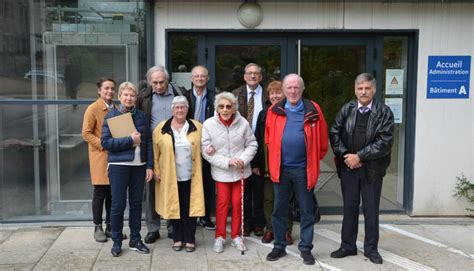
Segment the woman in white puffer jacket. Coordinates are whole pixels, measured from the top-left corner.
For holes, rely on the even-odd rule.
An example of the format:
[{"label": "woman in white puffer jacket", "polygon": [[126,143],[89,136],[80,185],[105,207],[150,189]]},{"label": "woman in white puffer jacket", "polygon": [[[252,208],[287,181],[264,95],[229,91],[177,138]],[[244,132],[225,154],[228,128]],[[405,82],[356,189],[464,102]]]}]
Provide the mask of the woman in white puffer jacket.
[{"label": "woman in white puffer jacket", "polygon": [[206,120],[203,125],[202,136],[202,152],[203,156],[211,165],[212,178],[216,181],[216,191],[217,195],[216,208],[216,225],[214,251],[218,253],[223,252],[226,235],[226,223],[229,206],[232,202],[231,240],[231,245],[242,251],[246,250],[240,235],[241,229],[241,186],[240,182],[241,178],[247,179],[251,174],[250,162],[256,154],[258,145],[248,122],[238,112],[238,106],[237,99],[231,92],[222,92],[215,97],[215,104],[216,112],[215,116]]}]

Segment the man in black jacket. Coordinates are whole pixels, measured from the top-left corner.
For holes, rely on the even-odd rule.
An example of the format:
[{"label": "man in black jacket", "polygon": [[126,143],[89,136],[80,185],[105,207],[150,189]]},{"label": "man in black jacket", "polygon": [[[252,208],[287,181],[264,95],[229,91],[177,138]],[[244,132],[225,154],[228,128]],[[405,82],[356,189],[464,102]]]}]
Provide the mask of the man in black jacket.
[{"label": "man in black jacket", "polygon": [[[192,88],[186,91],[185,95],[189,101],[188,118],[194,119],[202,123],[207,119],[214,116],[214,110],[215,91],[207,88],[207,83],[209,80],[209,75],[206,67],[199,65],[193,68],[191,72],[191,80],[193,84]],[[210,216],[215,196],[214,182],[211,175],[210,164],[203,158],[203,182],[205,202],[205,216],[198,219],[198,224],[201,226],[209,230],[215,230],[215,224],[211,221]]]},{"label": "man in black jacket", "polygon": [[355,83],[355,92],[357,99],[346,104],[341,108],[329,133],[332,148],[335,155],[337,171],[341,180],[344,208],[344,214],[341,235],[341,244],[339,249],[331,253],[331,258],[341,258],[357,254],[356,244],[358,229],[358,222],[360,198],[362,198],[362,202],[365,224],[364,255],[369,258],[371,262],[381,265],[383,261],[378,251],[379,229],[379,208],[383,177],[390,162],[391,150],[393,142],[394,116],[392,112],[388,106],[379,101],[374,99],[376,91],[376,80],[372,75],[364,73],[357,76]]}]

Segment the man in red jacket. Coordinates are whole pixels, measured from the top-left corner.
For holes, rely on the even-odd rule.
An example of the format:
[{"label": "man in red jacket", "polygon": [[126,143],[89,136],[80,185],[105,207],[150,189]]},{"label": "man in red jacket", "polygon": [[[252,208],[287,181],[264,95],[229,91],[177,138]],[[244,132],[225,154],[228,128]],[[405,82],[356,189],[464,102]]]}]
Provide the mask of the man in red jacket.
[{"label": "man in red jacket", "polygon": [[324,117],[318,104],[310,100],[302,98],[304,87],[304,80],[298,74],[288,74],[283,81],[283,92],[286,98],[268,109],[265,130],[265,142],[268,148],[270,178],[274,182],[275,200],[272,216],[272,223],[275,239],[273,251],[267,255],[267,260],[275,261],[286,255],[286,243],[285,234],[287,225],[289,198],[291,193],[295,193],[301,212],[300,236],[301,240],[298,246],[304,264],[311,265],[315,263],[315,259],[311,252],[312,248],[314,221],[314,206],[313,202],[314,190],[320,171],[320,161],[325,155],[328,149],[328,141],[327,126]]}]

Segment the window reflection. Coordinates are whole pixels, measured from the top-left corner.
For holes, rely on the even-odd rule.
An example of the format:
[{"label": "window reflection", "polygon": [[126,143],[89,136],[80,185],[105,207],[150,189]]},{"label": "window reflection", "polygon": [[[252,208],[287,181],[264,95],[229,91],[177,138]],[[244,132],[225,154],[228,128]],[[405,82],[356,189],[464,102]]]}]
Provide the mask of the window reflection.
[{"label": "window reflection", "polygon": [[245,66],[249,63],[256,63],[262,67],[262,73],[263,77],[261,85],[266,86],[268,82],[276,79],[280,79],[280,67],[281,63],[280,54],[281,56],[280,46],[261,46],[257,45],[251,46],[228,46],[220,45],[216,47],[216,61],[215,65],[216,69],[216,89],[219,91],[232,91],[245,83],[244,78],[243,80]]},{"label": "window reflection", "polygon": [[98,77],[109,77],[114,79],[118,85],[127,80],[126,69],[126,46],[57,46],[57,74],[58,80],[62,78],[61,82],[58,81],[58,98],[65,99],[75,99],[82,98],[95,99],[97,96],[96,82]]},{"label": "window reflection", "polygon": [[302,48],[301,61],[301,74],[305,81],[305,92],[322,107],[326,121],[328,122],[329,128],[333,122],[339,109],[347,102],[354,98],[354,80],[358,74],[365,72],[366,66],[365,59],[366,51],[365,46],[305,46]]},{"label": "window reflection", "polygon": [[[0,221],[50,219],[89,219],[92,187],[90,182],[87,152],[87,146],[81,138],[82,118],[88,104],[97,97],[96,82],[97,78],[105,76],[114,78],[119,83],[127,80],[137,83],[140,75],[144,75],[147,68],[147,49],[145,31],[145,17],[148,7],[148,1],[85,1],[47,0],[39,1],[17,0],[0,0],[0,77],[0,100],[16,98],[24,101],[0,105]],[[70,216],[76,213],[83,216]]]}]

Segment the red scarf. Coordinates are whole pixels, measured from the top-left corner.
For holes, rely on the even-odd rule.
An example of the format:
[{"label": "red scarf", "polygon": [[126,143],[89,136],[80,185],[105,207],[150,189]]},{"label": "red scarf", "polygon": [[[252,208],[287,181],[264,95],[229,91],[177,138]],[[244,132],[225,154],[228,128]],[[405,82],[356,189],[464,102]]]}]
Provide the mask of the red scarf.
[{"label": "red scarf", "polygon": [[228,120],[227,121],[222,118],[220,114],[218,114],[218,117],[221,122],[226,126],[229,127],[233,121],[234,117],[234,115]]}]

